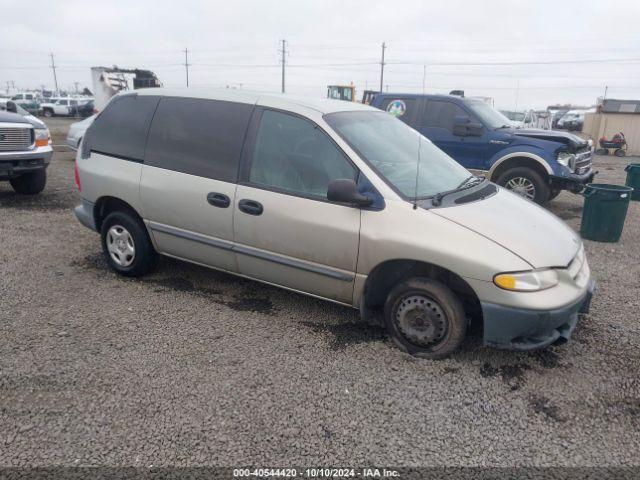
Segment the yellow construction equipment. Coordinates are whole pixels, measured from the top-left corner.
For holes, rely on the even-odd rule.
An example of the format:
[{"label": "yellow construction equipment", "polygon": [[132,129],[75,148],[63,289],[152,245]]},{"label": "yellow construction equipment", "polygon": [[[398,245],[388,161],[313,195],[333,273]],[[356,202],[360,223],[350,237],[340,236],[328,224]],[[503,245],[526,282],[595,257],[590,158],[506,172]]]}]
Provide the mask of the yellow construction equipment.
[{"label": "yellow construction equipment", "polygon": [[356,93],[355,86],[352,84],[348,85],[331,85],[327,86],[327,98],[347,101],[354,102],[356,101]]}]

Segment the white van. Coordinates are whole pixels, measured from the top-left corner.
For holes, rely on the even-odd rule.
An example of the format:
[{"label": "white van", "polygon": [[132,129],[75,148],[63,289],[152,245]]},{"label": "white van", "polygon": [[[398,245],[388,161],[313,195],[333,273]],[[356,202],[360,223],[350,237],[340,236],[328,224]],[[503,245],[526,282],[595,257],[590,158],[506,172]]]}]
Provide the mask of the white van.
[{"label": "white van", "polygon": [[436,358],[450,354],[463,342],[471,318],[482,322],[485,345],[517,349],[539,348],[568,339],[581,313],[588,310],[593,284],[581,240],[565,223],[539,206],[469,172],[410,127],[382,111],[356,103],[243,92],[152,89],[117,95],[97,117],[85,134],[76,161],[76,179],[83,201],[74,211],[82,224],[100,233],[105,257],[113,269],[124,276],[144,275],[152,266],[159,253],[353,307],[369,322],[381,321],[398,347],[419,357]]}]

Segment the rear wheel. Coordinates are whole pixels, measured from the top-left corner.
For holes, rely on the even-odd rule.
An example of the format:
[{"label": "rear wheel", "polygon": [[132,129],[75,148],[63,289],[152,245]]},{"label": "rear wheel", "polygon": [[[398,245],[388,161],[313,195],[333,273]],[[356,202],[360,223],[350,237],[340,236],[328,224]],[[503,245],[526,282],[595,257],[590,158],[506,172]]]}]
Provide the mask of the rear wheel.
[{"label": "rear wheel", "polygon": [[111,268],[121,275],[135,277],[144,275],[152,269],[155,264],[157,256],[145,227],[140,220],[129,213],[122,211],[117,211],[109,214],[103,222],[101,232],[103,251]]},{"label": "rear wheel", "polygon": [[53,110],[49,109],[44,109],[43,114],[46,118],[50,118],[54,116],[54,114]]},{"label": "rear wheel", "polygon": [[443,284],[428,278],[413,278],[399,284],[389,293],[385,305],[385,322],[388,335],[401,350],[417,357],[435,359],[447,356],[457,349],[463,341],[466,334],[467,322],[462,304],[455,294]]},{"label": "rear wheel", "polygon": [[10,180],[10,183],[16,193],[28,195],[34,195],[40,193],[45,188],[46,182],[46,169],[41,169],[29,173],[25,173],[18,177]]},{"label": "rear wheel", "polygon": [[550,188],[546,181],[541,176],[537,171],[527,167],[517,167],[508,170],[501,174],[497,180],[496,183],[520,195],[541,205],[547,202],[550,198]]}]

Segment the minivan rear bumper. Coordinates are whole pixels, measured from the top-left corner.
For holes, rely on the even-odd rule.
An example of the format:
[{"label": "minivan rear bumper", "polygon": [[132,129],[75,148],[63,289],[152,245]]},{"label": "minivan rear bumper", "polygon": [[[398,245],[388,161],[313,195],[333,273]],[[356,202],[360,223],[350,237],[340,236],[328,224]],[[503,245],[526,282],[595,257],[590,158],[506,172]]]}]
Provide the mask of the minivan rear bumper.
[{"label": "minivan rear bumper", "polygon": [[93,213],[94,211],[94,204],[86,200],[82,199],[82,203],[74,208],[74,212],[77,218],[81,224],[88,228],[92,230],[97,231],[97,230]]},{"label": "minivan rear bumper", "polygon": [[481,302],[484,322],[484,332],[483,339],[485,345],[498,348],[517,350],[530,350],[543,348],[555,343],[564,343],[569,339],[578,322],[578,315],[588,313],[592,296],[595,289],[595,282],[591,281],[584,295],[570,305],[555,310],[532,310],[507,307],[491,303]]}]

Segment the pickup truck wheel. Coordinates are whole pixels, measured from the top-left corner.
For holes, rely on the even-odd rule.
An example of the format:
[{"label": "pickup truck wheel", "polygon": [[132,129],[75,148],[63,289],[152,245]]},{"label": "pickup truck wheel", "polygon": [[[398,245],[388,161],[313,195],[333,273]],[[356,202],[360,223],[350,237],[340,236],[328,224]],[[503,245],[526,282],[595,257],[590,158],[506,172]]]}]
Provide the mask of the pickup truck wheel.
[{"label": "pickup truck wheel", "polygon": [[496,183],[520,195],[541,205],[545,204],[550,198],[550,187],[536,171],[527,167],[517,167],[506,171],[497,179]]},{"label": "pickup truck wheel", "polygon": [[117,211],[109,214],[102,223],[101,234],[103,251],[107,261],[113,270],[124,276],[133,277],[141,276],[149,272],[155,264],[157,256],[145,227],[139,219],[124,211]]},{"label": "pickup truck wheel", "polygon": [[385,322],[388,335],[400,349],[416,357],[433,359],[442,358],[449,355],[458,348],[465,338],[467,323],[462,303],[450,289],[441,283],[428,278],[413,278],[399,284],[389,293],[385,305]]},{"label": "pickup truck wheel", "polygon": [[46,169],[41,169],[35,171],[23,174],[16,178],[11,179],[10,183],[16,193],[27,195],[34,195],[39,193],[45,188],[46,182]]},{"label": "pickup truck wheel", "polygon": [[46,118],[50,118],[54,116],[54,114],[52,110],[50,109],[45,109],[43,110],[43,114]]}]

